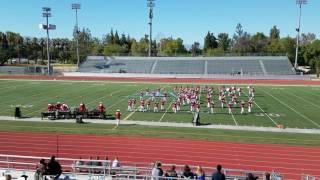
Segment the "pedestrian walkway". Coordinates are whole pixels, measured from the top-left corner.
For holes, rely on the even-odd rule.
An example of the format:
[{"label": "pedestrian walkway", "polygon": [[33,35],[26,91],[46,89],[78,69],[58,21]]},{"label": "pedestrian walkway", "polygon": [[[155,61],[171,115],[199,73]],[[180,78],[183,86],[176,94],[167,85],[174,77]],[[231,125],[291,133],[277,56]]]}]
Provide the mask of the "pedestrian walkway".
[{"label": "pedestrian walkway", "polygon": [[[292,133],[315,134],[320,134],[320,129],[308,129],[288,128],[283,129],[272,127],[266,127],[244,126],[222,125],[217,125],[211,124],[207,125],[193,126],[192,122],[188,123],[180,123],[170,122],[148,121],[138,121],[122,120],[120,125],[134,125],[151,126],[170,127],[193,128],[217,129],[234,130],[252,131],[267,132],[277,132]],[[43,122],[62,123],[66,123],[75,122],[75,119],[71,119],[51,120],[45,119],[41,120],[41,118],[17,118],[6,116],[0,116],[0,121],[14,121],[37,122]],[[109,124],[116,125],[116,121],[114,120],[89,119],[83,119],[84,122],[90,123],[105,124]]]}]

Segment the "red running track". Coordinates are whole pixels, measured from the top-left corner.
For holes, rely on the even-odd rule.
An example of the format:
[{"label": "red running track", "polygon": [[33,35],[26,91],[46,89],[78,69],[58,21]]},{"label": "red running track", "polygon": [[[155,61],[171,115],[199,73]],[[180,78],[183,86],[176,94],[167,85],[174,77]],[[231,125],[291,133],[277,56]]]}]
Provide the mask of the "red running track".
[{"label": "red running track", "polygon": [[29,75],[0,75],[0,79],[17,79],[40,80],[61,80],[84,81],[120,81],[127,82],[125,81],[138,82],[148,82],[171,83],[196,83],[194,82],[201,83],[216,83],[225,84],[229,83],[244,84],[264,84],[285,85],[320,85],[320,81],[314,80],[248,80],[218,79],[195,78],[165,78],[161,77],[157,78],[143,77],[139,78],[121,77],[95,77],[83,76],[79,77],[63,76],[49,76]]},{"label": "red running track", "polygon": [[171,139],[159,138],[135,137],[111,136],[56,134],[9,132],[0,132],[0,154],[5,154],[35,156],[46,156],[57,155],[64,158],[87,158],[90,156],[108,156],[110,160],[117,156],[124,161],[150,163],[158,160],[164,163],[198,165],[214,167],[218,164],[222,164],[224,168],[249,170],[268,171],[275,170],[284,175],[285,179],[300,179],[302,174],[307,174],[320,176],[320,147],[302,147],[279,145],[270,145],[248,144],[192,140]]}]

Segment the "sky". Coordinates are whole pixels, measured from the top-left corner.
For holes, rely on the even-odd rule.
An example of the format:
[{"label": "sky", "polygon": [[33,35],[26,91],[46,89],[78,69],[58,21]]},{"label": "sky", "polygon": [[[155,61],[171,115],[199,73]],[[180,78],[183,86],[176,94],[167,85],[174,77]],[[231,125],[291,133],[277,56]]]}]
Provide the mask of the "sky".
[{"label": "sky", "polygon": [[[203,44],[204,37],[208,31],[213,32],[216,36],[221,32],[227,32],[232,38],[237,23],[241,23],[245,31],[251,34],[258,32],[262,32],[268,35],[272,26],[276,25],[280,30],[282,37],[287,36],[296,36],[296,29],[298,22],[298,7],[295,0],[155,0],[154,16],[153,37],[157,40],[166,37],[182,38],[185,44],[191,44],[196,41]],[[50,32],[50,36],[54,38],[71,38],[73,29],[75,22],[75,13],[71,8],[71,3],[81,3],[81,9],[79,12],[79,26],[89,28],[93,36],[101,38],[112,29],[117,30],[121,33],[129,34],[132,37],[139,39],[149,32],[148,19],[148,10],[146,0],[36,0],[1,0],[0,13],[0,31],[4,32],[9,31],[17,32],[24,36],[46,37],[45,31],[38,28],[39,24],[44,23],[45,19],[42,16],[42,7],[51,7],[52,11],[52,17],[49,22],[56,25],[57,29]],[[306,33],[315,33],[318,39],[320,36],[320,0],[309,0],[307,5],[304,5],[302,9],[301,32]]]}]

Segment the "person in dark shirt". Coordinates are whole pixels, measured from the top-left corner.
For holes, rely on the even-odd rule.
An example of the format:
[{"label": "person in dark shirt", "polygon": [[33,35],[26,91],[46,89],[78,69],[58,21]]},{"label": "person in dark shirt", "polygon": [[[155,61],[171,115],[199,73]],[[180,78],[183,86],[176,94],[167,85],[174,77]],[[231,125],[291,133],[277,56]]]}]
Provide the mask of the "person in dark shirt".
[{"label": "person in dark shirt", "polygon": [[183,178],[193,179],[194,177],[194,173],[192,173],[190,168],[187,164],[186,166],[185,164],[183,174]]},{"label": "person in dark shirt", "polygon": [[55,160],[55,156],[52,156],[51,159],[48,164],[48,175],[56,175],[54,179],[55,179],[55,180],[59,178],[59,177],[62,173],[62,168],[60,164]]},{"label": "person in dark shirt", "polygon": [[217,165],[217,170],[214,174],[213,172],[212,179],[213,180],[226,180],[225,176],[221,171],[222,167],[219,163],[219,165]]}]

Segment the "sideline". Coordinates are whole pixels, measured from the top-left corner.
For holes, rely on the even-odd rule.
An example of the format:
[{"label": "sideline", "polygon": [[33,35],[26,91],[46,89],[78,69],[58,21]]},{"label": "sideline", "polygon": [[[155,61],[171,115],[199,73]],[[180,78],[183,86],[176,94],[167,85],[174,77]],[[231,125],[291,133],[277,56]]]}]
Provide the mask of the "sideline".
[{"label": "sideline", "polygon": [[[163,122],[139,121],[135,121],[127,120],[125,121],[121,121],[122,126],[123,125],[138,125],[147,126],[170,127],[193,128],[213,129],[236,130],[246,131],[265,132],[287,133],[306,134],[320,134],[320,129],[308,129],[288,128],[282,129],[274,127],[267,127],[245,126],[223,125],[211,125],[193,126],[192,123],[181,123],[167,122]],[[17,119],[13,117],[4,116],[0,116],[0,121],[16,121],[23,122],[21,121],[30,122],[40,122],[63,123],[71,123],[76,121],[74,120],[69,119],[61,120],[49,120],[45,119],[41,120],[41,118],[35,118]],[[84,121],[89,123],[106,124],[116,125],[116,121],[112,120],[90,119],[84,119]]]}]

